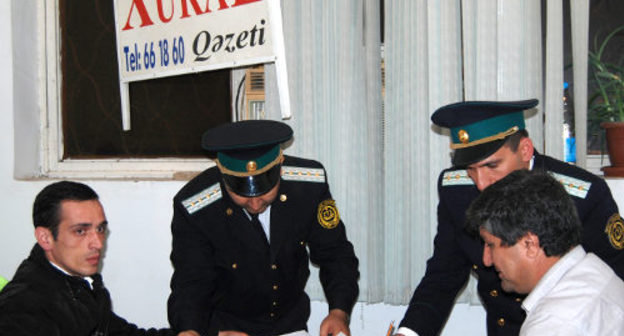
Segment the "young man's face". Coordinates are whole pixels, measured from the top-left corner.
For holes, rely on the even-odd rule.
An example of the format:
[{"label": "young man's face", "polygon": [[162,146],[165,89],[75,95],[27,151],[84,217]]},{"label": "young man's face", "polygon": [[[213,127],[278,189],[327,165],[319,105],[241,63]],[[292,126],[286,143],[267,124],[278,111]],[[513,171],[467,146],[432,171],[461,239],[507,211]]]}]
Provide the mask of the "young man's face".
[{"label": "young man's face", "polygon": [[226,188],[227,191],[234,203],[243,208],[250,214],[259,214],[264,212],[268,207],[275,199],[277,195],[279,187],[279,180],[278,183],[270,190],[266,193],[259,196],[253,197],[247,197],[239,195],[235,193],[228,188]]},{"label": "young man's face", "polygon": [[480,234],[484,242],[483,261],[484,265],[489,267],[494,266],[501,281],[501,287],[506,291],[524,294],[529,293],[532,289],[529,274],[530,266],[526,257],[526,251],[520,242],[510,246],[501,245],[501,239],[489,233],[489,232],[481,228]]},{"label": "young man's face", "polygon": [[[89,276],[96,273],[102,257],[102,249],[106,241],[107,223],[103,208],[98,200],[89,200],[85,201],[61,201],[60,220],[57,238],[53,239],[50,232],[49,238],[43,243],[42,247],[46,253],[47,259],[70,274],[76,276]],[[40,227],[39,229],[50,230]]]},{"label": "young man's face", "polygon": [[530,138],[523,138],[520,142],[518,148],[514,153],[509,146],[504,145],[497,151],[485,159],[467,166],[467,172],[469,176],[474,182],[478,189],[481,191],[514,171],[520,169],[528,169],[530,161],[533,155],[533,146]]}]

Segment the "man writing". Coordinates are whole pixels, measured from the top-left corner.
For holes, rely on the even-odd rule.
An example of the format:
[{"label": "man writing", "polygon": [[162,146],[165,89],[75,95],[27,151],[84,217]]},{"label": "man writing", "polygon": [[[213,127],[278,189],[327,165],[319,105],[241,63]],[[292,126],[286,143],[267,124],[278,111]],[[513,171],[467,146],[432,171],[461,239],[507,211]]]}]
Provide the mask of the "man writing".
[{"label": "man writing", "polygon": [[[127,336],[147,336],[174,335],[169,329],[140,329],[115,314],[111,309],[111,302],[109,294],[102,281],[102,277],[97,273],[103,254],[102,250],[106,240],[108,223],[97,195],[91,188],[81,183],[62,181],[46,186],[36,197],[33,207],[33,215],[36,243],[27,259],[22,262],[13,278],[0,293],[0,330],[7,335],[75,336],[79,335],[102,336],[112,335]],[[179,336],[189,336],[182,332]]]},{"label": "man writing", "polygon": [[483,262],[486,267],[493,267],[501,279],[501,285],[504,290],[528,295],[521,304],[527,316],[520,330],[520,335],[613,336],[624,334],[624,283],[605,262],[592,253],[587,253],[580,244],[582,228],[573,203],[560,183],[545,172],[516,171],[489,187],[472,203],[467,213],[468,231],[480,236],[484,242]]},{"label": "man writing", "polygon": [[619,233],[624,225],[610,191],[604,180],[580,168],[537,153],[525,128],[523,112],[536,106],[538,102],[534,100],[503,102],[479,101],[454,103],[440,108],[432,116],[432,121],[438,126],[449,128],[454,152],[452,160],[453,167],[442,172],[438,181],[439,202],[438,207],[438,231],[435,239],[433,257],[428,261],[425,275],[416,289],[397,333],[408,336],[417,335],[437,335],[448,317],[458,294],[467,281],[471,271],[478,277],[478,291],[487,313],[487,325],[488,335],[517,335],[525,314],[520,305],[524,296],[505,292],[495,271],[482,264],[483,249],[482,242],[467,234],[464,229],[466,208],[486,188],[515,170],[537,170],[550,172],[561,182],[572,197],[583,226],[582,245],[588,251],[593,252],[610,265],[619,277],[624,277],[624,238]]},{"label": "man writing", "polygon": [[267,120],[249,120],[225,124],[207,131],[203,136],[202,145],[215,160],[218,166],[208,169],[185,185],[174,199],[174,213],[172,222],[173,244],[171,259],[174,267],[169,304],[169,321],[178,330],[195,330],[201,336],[235,335],[272,336],[305,331],[310,313],[310,301],[304,290],[309,274],[309,260],[320,267],[320,278],[329,306],[329,313],[320,326],[320,336],[349,334],[349,316],[358,294],[358,262],[335,203],[331,195],[323,166],[315,161],[283,155],[281,146],[292,138],[292,129],[284,123]]}]

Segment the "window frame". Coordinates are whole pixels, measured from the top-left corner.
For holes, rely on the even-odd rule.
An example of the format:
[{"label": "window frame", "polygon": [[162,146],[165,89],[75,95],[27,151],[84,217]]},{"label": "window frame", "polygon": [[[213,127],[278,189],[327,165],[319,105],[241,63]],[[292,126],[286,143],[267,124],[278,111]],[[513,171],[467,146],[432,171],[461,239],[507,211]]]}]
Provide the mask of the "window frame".
[{"label": "window frame", "polygon": [[40,144],[41,153],[40,176],[52,178],[122,179],[146,179],[185,180],[202,171],[215,165],[213,161],[207,158],[180,158],[174,157],[146,158],[74,159],[63,159],[63,137],[61,101],[62,79],[60,44],[59,6],[58,0],[45,0],[45,8],[37,7],[44,12],[45,20],[37,20],[42,26],[39,30],[45,32],[43,41],[38,42],[43,54],[40,58],[44,64],[39,68],[42,87],[40,89],[44,96],[41,111],[41,131]]}]

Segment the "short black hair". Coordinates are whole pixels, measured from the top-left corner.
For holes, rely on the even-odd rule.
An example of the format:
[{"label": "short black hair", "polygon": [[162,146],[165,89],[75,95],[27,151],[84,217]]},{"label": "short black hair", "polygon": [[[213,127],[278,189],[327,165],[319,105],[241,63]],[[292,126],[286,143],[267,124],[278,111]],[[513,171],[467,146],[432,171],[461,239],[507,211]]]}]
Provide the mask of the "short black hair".
[{"label": "short black hair", "polygon": [[55,240],[58,234],[58,227],[60,223],[60,210],[62,201],[77,201],[98,200],[99,198],[97,194],[93,189],[86,185],[81,183],[69,181],[61,181],[50,184],[40,191],[36,197],[33,206],[33,223],[35,227],[47,227],[52,233]]},{"label": "short black hair", "polygon": [[473,234],[477,234],[481,228],[501,239],[503,245],[511,246],[528,233],[534,233],[539,239],[540,245],[547,256],[561,256],[581,242],[581,233],[582,227],[574,203],[562,185],[548,173],[540,171],[517,170],[485,189],[477,199],[472,203],[467,212],[467,230]]},{"label": "short black hair", "polygon": [[526,129],[522,129],[506,138],[504,143],[503,146],[506,146],[510,148],[513,153],[517,152],[519,145],[521,139],[529,137],[528,132]]}]

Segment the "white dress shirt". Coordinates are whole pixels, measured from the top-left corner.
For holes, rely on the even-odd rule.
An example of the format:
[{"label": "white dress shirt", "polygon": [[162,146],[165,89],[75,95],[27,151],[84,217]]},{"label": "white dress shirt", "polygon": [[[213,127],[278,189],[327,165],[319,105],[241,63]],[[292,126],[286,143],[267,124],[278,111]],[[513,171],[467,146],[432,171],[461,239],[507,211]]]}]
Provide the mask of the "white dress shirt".
[{"label": "white dress shirt", "polygon": [[550,268],[523,302],[521,307],[527,312],[527,317],[520,330],[520,335],[562,335],[571,336],[575,335],[592,336],[624,335],[624,283],[609,266],[593,253],[586,253],[582,246],[577,246],[567,253],[556,263]]}]

